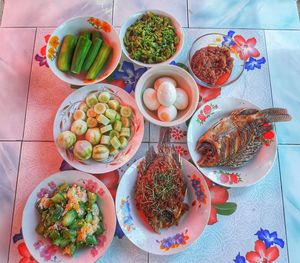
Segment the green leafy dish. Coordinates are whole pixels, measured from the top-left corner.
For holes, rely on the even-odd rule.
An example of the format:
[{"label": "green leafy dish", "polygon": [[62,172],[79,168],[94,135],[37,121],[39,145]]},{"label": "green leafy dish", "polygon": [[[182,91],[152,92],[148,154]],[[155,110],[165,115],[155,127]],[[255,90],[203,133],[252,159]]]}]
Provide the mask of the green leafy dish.
[{"label": "green leafy dish", "polygon": [[125,36],[123,40],[126,49],[132,59],[148,64],[154,64],[163,62],[167,60],[175,54],[176,50],[176,46],[179,42],[179,37],[177,36],[175,28],[170,18],[165,16],[156,15],[151,12],[147,12],[138,19],[138,20],[127,29]]},{"label": "green leafy dish", "polygon": [[36,228],[36,232],[46,238],[50,239],[52,244],[57,246],[63,249],[63,254],[70,256],[74,255],[78,248],[98,246],[98,240],[96,239],[104,233],[103,217],[100,209],[97,203],[98,195],[89,191],[82,187],[75,184],[71,185],[66,184],[62,184],[54,190],[52,195],[42,197],[36,204],[36,208],[41,217],[41,220]]}]

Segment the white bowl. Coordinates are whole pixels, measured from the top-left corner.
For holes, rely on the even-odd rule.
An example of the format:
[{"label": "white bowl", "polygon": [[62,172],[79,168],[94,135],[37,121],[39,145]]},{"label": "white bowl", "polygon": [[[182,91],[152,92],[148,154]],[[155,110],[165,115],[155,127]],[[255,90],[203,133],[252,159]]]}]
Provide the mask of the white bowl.
[{"label": "white bowl", "polygon": [[[150,69],[143,74],[138,81],[135,90],[135,99],[138,107],[141,112],[146,119],[156,125],[165,127],[169,127],[176,126],[188,120],[193,114],[197,108],[199,100],[199,90],[197,85],[195,81],[191,75],[185,70],[177,66],[171,65],[162,65]],[[146,88],[153,88],[154,83],[156,79],[161,77],[170,77],[176,80],[177,86],[185,90],[188,96],[189,100],[188,107],[184,110],[179,111],[176,119],[169,122],[165,122],[158,119],[156,112],[148,110],[143,101],[143,93]]]},{"label": "white bowl", "polygon": [[[27,201],[23,212],[22,225],[22,231],[26,245],[31,255],[39,262],[71,262],[75,263],[86,262],[94,262],[103,255],[110,245],[113,239],[116,225],[116,220],[114,202],[112,197],[109,191],[103,183],[94,176],[78,171],[65,171],[53,174],[41,182],[31,193]],[[48,260],[43,257],[44,251],[51,246],[51,241],[36,233],[35,229],[40,221],[40,216],[36,210],[35,205],[40,198],[42,193],[49,192],[51,193],[55,187],[65,183],[71,185],[75,183],[85,188],[89,187],[96,193],[101,193],[101,195],[97,202],[103,215],[105,230],[103,234],[102,244],[92,249],[90,248],[79,249],[73,257],[63,256],[62,251],[53,247],[55,251],[51,256],[51,260]]]},{"label": "white bowl", "polygon": [[247,108],[260,109],[259,107],[245,100],[229,97],[221,97],[210,101],[201,106],[195,113],[191,119],[188,127],[187,140],[188,148],[193,161],[199,170],[212,181],[220,185],[227,187],[242,187],[254,185],[264,178],[269,172],[273,166],[276,156],[277,143],[275,138],[269,145],[264,144],[253,159],[243,166],[238,168],[218,167],[199,167],[198,162],[200,155],[196,150],[197,141],[206,131],[222,118],[226,117],[234,110],[241,108]]},{"label": "white bowl", "polygon": [[189,209],[182,217],[177,226],[172,226],[166,229],[162,229],[160,234],[154,232],[144,220],[140,216],[135,204],[134,192],[138,173],[137,167],[143,159],[143,157],[134,163],[125,173],[122,177],[117,191],[116,202],[116,210],[118,221],[124,233],[133,244],[147,252],[160,255],[168,255],[178,253],[184,250],[199,238],[203,232],[208,222],[211,208],[211,201],[210,192],[203,176],[189,161],[182,159],[182,170],[187,187],[187,193],[184,202],[189,205]]},{"label": "white bowl", "polygon": [[[163,11],[159,10],[147,10],[135,14],[129,17],[126,21],[122,26],[119,34],[122,50],[126,57],[134,63],[143,67],[153,67],[158,65],[167,64],[168,64],[176,58],[182,50],[184,42],[184,34],[180,24],[173,16]],[[163,62],[154,64],[148,64],[132,59],[129,55],[124,44],[123,40],[125,35],[128,28],[129,27],[133,24],[147,11],[151,12],[157,15],[168,17],[170,18],[175,28],[177,36],[178,36],[180,40],[177,46],[176,51],[172,57],[171,57],[167,60]]]},{"label": "white bowl", "polygon": [[[47,53],[47,62],[50,68],[55,75],[62,80],[67,83],[80,86],[91,84],[99,82],[104,79],[112,73],[116,68],[120,60],[122,51],[118,34],[112,25],[105,21],[101,19],[93,17],[76,17],[68,20],[55,29],[48,41],[46,55]],[[109,59],[104,66],[95,80],[86,80],[84,74],[77,75],[70,73],[65,73],[61,71],[57,68],[57,55],[62,43],[64,36],[68,34],[73,34],[78,36],[81,31],[99,31],[103,40],[112,47],[112,53]],[[94,23],[93,25],[91,21],[97,21],[97,23],[105,23],[106,26],[105,29],[99,27]],[[50,41],[54,38],[58,37],[58,41],[54,46],[52,41]],[[54,54],[51,57],[49,51],[51,48],[55,50]]]}]

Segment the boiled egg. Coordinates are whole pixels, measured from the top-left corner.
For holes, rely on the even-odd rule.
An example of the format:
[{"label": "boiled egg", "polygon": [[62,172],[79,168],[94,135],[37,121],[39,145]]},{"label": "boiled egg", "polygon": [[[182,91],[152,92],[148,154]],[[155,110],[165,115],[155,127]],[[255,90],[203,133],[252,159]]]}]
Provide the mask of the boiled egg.
[{"label": "boiled egg", "polygon": [[173,105],[171,105],[167,107],[165,106],[160,106],[158,109],[158,117],[161,121],[168,122],[173,121],[177,116],[177,110],[175,106]]},{"label": "boiled egg", "polygon": [[160,105],[157,98],[157,94],[156,90],[152,89],[153,88],[149,88],[145,90],[143,94],[143,101],[145,105],[149,110],[154,111],[158,109]]},{"label": "boiled egg", "polygon": [[188,96],[185,90],[181,88],[176,88],[176,99],[174,105],[178,110],[183,110],[187,108],[188,104]]},{"label": "boiled egg", "polygon": [[160,77],[162,78],[158,78],[154,83],[154,89],[157,90],[162,83],[172,83],[175,88],[176,88],[177,84],[175,80],[169,77]]},{"label": "boiled egg", "polygon": [[176,99],[176,89],[172,82],[163,82],[159,87],[157,90],[157,98],[160,104],[167,107],[175,103]]}]

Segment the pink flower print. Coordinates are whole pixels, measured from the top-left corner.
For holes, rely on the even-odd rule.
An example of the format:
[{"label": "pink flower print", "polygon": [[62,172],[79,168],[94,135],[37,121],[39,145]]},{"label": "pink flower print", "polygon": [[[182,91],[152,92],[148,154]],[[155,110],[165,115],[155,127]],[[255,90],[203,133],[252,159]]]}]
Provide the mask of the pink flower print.
[{"label": "pink flower print", "polygon": [[202,111],[201,111],[199,115],[198,114],[198,119],[203,122],[206,120],[206,116],[204,115]]},{"label": "pink flower print", "polygon": [[52,245],[47,245],[43,247],[40,252],[40,256],[46,260],[44,261],[48,261],[51,260],[52,256],[54,256],[57,251],[57,247]]},{"label": "pink flower print", "polygon": [[99,188],[98,192],[96,193],[100,196],[103,196],[105,192],[103,188]]},{"label": "pink flower print", "polygon": [[39,249],[44,245],[42,241],[40,240],[34,243],[34,247],[37,251]]},{"label": "pink flower print", "polygon": [[93,247],[90,252],[93,257],[96,257],[98,255],[98,251],[97,248]]},{"label": "pink flower print", "polygon": [[98,187],[97,183],[92,180],[89,179],[86,184],[85,186],[86,190],[87,190],[94,193],[96,192]]},{"label": "pink flower print", "polygon": [[208,115],[211,111],[211,106],[210,105],[206,105],[205,107],[204,105],[203,111],[205,115]]},{"label": "pink flower print", "polygon": [[40,198],[44,197],[45,196],[50,194],[50,190],[47,188],[41,188],[41,190],[37,193],[37,197]]},{"label": "pink flower print", "polygon": [[255,48],[256,43],[256,39],[254,37],[246,40],[240,35],[236,35],[234,38],[234,39],[237,44],[236,43],[233,47],[239,54],[240,58],[246,61],[251,57],[258,57],[260,56],[260,52]]},{"label": "pink flower print", "polygon": [[97,237],[97,239],[99,243],[98,244],[98,248],[100,248],[104,247],[104,243],[106,242],[106,236],[104,235]]},{"label": "pink flower print", "polygon": [[171,137],[175,140],[182,140],[184,136],[184,132],[179,128],[172,128],[171,131]]},{"label": "pink flower print", "polygon": [[57,186],[55,182],[52,181],[48,183],[48,186],[51,188],[49,189],[53,189],[52,190],[56,188]]},{"label": "pink flower print", "polygon": [[228,175],[224,173],[220,175],[220,181],[223,183],[228,183],[229,179]]},{"label": "pink flower print", "polygon": [[188,154],[187,150],[183,147],[181,145],[177,145],[173,147],[175,148],[175,150],[180,156],[184,156]]}]

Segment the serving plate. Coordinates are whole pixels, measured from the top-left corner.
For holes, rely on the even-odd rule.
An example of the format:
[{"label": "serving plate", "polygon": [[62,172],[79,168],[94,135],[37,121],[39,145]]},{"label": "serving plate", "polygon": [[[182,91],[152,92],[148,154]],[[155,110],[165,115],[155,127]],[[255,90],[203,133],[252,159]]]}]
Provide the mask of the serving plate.
[{"label": "serving plate", "polygon": [[221,97],[210,101],[201,106],[195,113],[191,119],[189,124],[187,136],[187,142],[189,151],[194,163],[201,172],[215,183],[228,187],[241,187],[250,186],[258,182],[266,176],[273,166],[276,156],[277,143],[276,139],[271,141],[269,144],[264,144],[254,158],[245,165],[239,168],[213,167],[200,167],[197,163],[201,155],[196,150],[196,145],[198,140],[210,127],[221,119],[227,116],[234,110],[241,108],[249,108],[260,109],[259,107],[245,100],[231,97]]},{"label": "serving plate", "polygon": [[135,186],[138,174],[137,167],[144,158],[141,158],[134,163],[125,173],[122,178],[119,185],[116,198],[116,211],[118,220],[123,231],[130,241],[141,249],[150,253],[161,255],[168,255],[177,253],[184,250],[199,238],[208,222],[211,207],[210,194],[208,187],[205,180],[199,171],[191,163],[182,158],[183,164],[182,169],[187,185],[187,193],[184,201],[189,205],[189,209],[181,218],[178,226],[173,226],[167,229],[163,229],[160,234],[155,233],[145,221],[140,217],[135,205],[134,196]]},{"label": "serving plate", "polygon": [[141,144],[144,134],[144,120],[136,105],[134,98],[124,90],[116,86],[108,84],[93,84],[95,85],[86,86],[79,89],[70,94],[63,102],[56,113],[53,129],[53,134],[55,142],[60,132],[67,130],[70,128],[72,120],[72,114],[78,107],[80,103],[85,99],[88,94],[95,92],[107,91],[111,93],[121,104],[131,106],[133,113],[131,128],[131,137],[128,143],[128,146],[118,154],[109,162],[98,162],[91,159],[84,161],[80,161],[74,158],[74,157],[70,150],[66,150],[61,148],[56,144],[58,151],[64,160],[68,162],[72,167],[85,172],[98,174],[102,173],[106,173],[117,169],[128,162],[132,158],[139,148]]},{"label": "serving plate", "polygon": [[[115,209],[113,199],[109,191],[103,183],[94,176],[78,171],[65,171],[53,174],[41,182],[31,193],[27,201],[23,212],[22,225],[22,231],[25,243],[31,255],[39,262],[70,262],[74,263],[78,262],[94,262],[104,254],[108,247],[109,247],[114,235],[116,224]],[[76,183],[78,185],[98,194],[99,198],[97,202],[103,215],[105,231],[103,235],[99,237],[99,245],[93,248],[89,248],[79,249],[73,257],[65,256],[62,253],[58,248],[52,245],[49,240],[36,233],[35,229],[40,220],[40,216],[36,210],[35,206],[38,200],[44,195],[53,191],[58,186],[63,183],[72,184]]]}]

